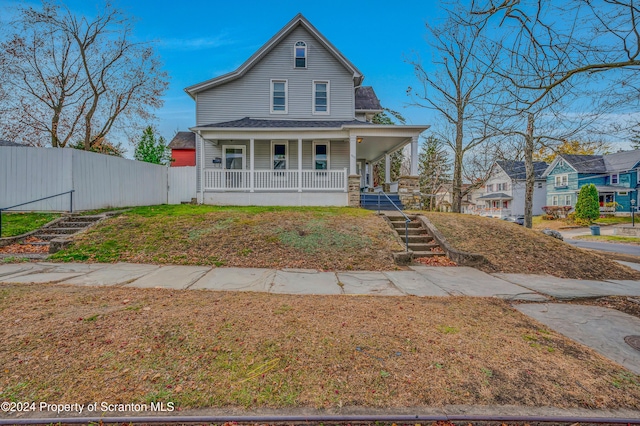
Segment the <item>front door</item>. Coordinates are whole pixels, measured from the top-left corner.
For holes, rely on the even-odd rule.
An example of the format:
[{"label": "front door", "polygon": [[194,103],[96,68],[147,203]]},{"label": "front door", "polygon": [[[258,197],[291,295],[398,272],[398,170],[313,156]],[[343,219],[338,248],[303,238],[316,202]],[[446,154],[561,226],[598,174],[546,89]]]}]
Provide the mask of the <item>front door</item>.
[{"label": "front door", "polygon": [[245,177],[242,171],[246,169],[246,156],[245,151],[246,147],[242,145],[223,146],[224,166],[225,170],[226,188],[235,189],[240,189],[245,187],[248,182],[245,182]]}]

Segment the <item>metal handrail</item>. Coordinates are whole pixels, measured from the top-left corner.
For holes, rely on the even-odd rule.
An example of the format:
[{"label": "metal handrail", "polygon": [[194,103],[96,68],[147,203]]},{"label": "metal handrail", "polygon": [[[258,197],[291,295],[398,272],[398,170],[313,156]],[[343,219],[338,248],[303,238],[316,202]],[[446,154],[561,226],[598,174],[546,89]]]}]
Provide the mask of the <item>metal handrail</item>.
[{"label": "metal handrail", "polygon": [[2,212],[13,208],[18,207],[37,202],[67,194],[70,194],[70,200],[69,213],[73,213],[73,194],[76,190],[71,190],[65,192],[50,196],[46,197],[19,204],[4,208],[0,208],[0,238],[2,235]]},{"label": "metal handrail", "polygon": [[380,214],[380,194],[384,195],[387,199],[394,207],[397,211],[398,210],[405,219],[405,249],[407,253],[409,251],[408,246],[408,225],[411,221],[411,219],[396,205],[384,191],[379,191],[378,194],[378,214]]}]

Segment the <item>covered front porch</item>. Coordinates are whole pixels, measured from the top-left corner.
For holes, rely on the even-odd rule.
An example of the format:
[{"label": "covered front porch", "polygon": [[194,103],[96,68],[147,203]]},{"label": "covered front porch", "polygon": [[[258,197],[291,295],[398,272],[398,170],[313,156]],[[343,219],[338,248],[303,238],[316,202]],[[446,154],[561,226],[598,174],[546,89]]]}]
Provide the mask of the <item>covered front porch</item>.
[{"label": "covered front porch", "polygon": [[228,127],[226,122],[213,127],[205,126],[192,129],[195,133],[198,157],[198,202],[210,204],[256,205],[331,205],[336,206],[359,205],[359,192],[372,185],[370,174],[371,164],[382,159],[386,161],[386,179],[390,185],[390,154],[411,143],[411,175],[418,176],[418,136],[427,126],[383,126],[360,122],[323,122],[311,127],[302,127],[311,123],[280,120],[276,123],[266,120],[245,119],[242,127]]}]

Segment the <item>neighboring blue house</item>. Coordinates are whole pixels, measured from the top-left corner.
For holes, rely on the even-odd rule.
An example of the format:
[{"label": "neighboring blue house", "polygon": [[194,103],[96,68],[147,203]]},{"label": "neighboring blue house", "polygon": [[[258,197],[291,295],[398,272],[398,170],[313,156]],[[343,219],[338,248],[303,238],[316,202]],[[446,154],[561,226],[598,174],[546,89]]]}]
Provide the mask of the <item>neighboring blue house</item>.
[{"label": "neighboring blue house", "polygon": [[570,206],[575,207],[579,190],[583,185],[593,183],[598,190],[601,213],[630,214],[631,200],[635,200],[635,208],[638,209],[638,189],[640,189],[640,150],[633,150],[604,155],[577,155],[559,154],[547,169],[543,175],[546,179],[547,189],[547,206]]}]

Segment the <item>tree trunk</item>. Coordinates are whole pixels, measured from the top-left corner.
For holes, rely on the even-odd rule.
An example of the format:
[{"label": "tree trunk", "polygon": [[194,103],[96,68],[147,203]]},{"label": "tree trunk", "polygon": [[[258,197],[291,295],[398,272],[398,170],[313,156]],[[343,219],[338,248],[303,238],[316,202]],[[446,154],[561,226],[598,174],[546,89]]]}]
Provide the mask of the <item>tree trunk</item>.
[{"label": "tree trunk", "polygon": [[528,228],[532,228],[532,216],[533,194],[535,182],[535,176],[533,164],[534,140],[534,117],[532,113],[528,113],[527,134],[526,132],[524,152],[526,178],[525,191],[525,197],[524,226]]},{"label": "tree trunk", "polygon": [[456,126],[456,135],[454,159],[454,172],[452,186],[453,186],[452,201],[452,212],[457,213],[461,213],[462,189],[462,177],[463,143],[463,131],[462,124],[459,120]]}]

